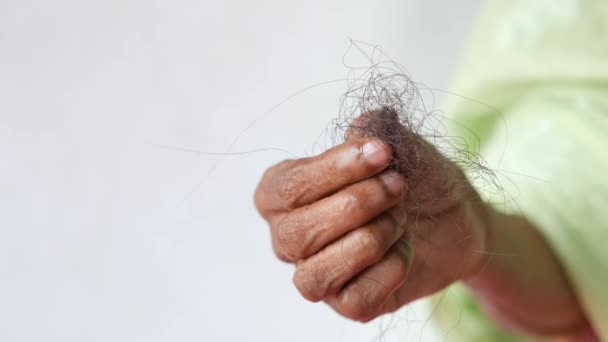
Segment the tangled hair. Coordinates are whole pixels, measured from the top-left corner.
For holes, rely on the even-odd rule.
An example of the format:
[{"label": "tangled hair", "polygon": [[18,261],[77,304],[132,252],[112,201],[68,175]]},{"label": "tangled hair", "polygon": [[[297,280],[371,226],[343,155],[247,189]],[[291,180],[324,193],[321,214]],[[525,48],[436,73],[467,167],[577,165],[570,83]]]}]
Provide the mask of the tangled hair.
[{"label": "tangled hair", "polygon": [[386,56],[379,47],[351,40],[351,44],[344,57],[345,58],[353,48],[358,50],[368,64],[363,66],[354,66],[343,63],[349,68],[348,89],[341,98],[339,115],[334,123],[333,139],[336,144],[352,137],[377,137],[389,144],[393,152],[393,158],[389,167],[404,176],[410,183],[409,198],[421,208],[425,202],[446,199],[445,196],[470,196],[470,190],[457,192],[447,182],[467,176],[491,188],[501,190],[493,171],[486,164],[475,149],[468,145],[464,138],[448,136],[444,122],[445,118],[443,112],[429,110],[424,103],[420,85],[413,81],[404,68]]},{"label": "tangled hair", "polygon": [[[351,138],[379,138],[391,147],[393,155],[389,167],[404,177],[408,186],[404,197],[408,214],[412,219],[407,230],[407,241],[423,242],[426,257],[448,246],[432,238],[435,230],[446,226],[438,224],[441,216],[460,206],[464,198],[474,205],[480,204],[481,197],[476,190],[483,188],[483,193],[503,195],[504,191],[493,170],[489,167],[477,151],[479,144],[470,146],[464,137],[450,136],[445,125],[446,118],[442,112],[431,110],[425,105],[421,91],[424,87],[414,81],[404,69],[385,55],[379,47],[352,40],[345,56],[349,54],[349,50],[356,49],[365,59],[365,65],[355,66],[344,63],[349,69],[348,87],[341,99],[339,114],[334,122],[333,143],[340,143]],[[462,231],[455,221],[453,230],[455,234],[445,236],[455,237],[454,241],[447,241],[448,244],[463,245],[469,242],[470,235],[457,235]],[[384,340],[385,332],[395,327],[392,322],[386,327],[382,327],[377,341]],[[460,272],[459,260],[452,260],[452,272]],[[366,278],[382,286],[382,279]],[[463,255],[462,266],[467,262]],[[433,305],[440,305],[440,300]],[[446,216],[451,220],[455,217]]]}]

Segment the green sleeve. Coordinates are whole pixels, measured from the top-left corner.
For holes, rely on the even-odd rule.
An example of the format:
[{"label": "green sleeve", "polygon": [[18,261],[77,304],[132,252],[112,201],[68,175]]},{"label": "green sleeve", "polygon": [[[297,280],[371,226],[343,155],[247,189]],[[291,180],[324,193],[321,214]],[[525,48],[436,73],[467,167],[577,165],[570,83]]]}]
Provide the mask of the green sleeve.
[{"label": "green sleeve", "polygon": [[[477,183],[478,190],[500,210],[523,214],[539,227],[559,258],[594,328],[603,340],[608,340],[608,35],[608,1],[598,0],[521,1],[489,0],[452,91],[461,96],[451,96],[445,108],[452,125],[450,134],[464,137],[472,148],[477,146],[490,167],[495,171],[500,191],[488,191],[487,184]],[[479,309],[473,299],[464,287],[456,285],[439,294],[433,304],[436,320],[449,341],[522,341],[521,337],[510,336],[495,326]]]}]

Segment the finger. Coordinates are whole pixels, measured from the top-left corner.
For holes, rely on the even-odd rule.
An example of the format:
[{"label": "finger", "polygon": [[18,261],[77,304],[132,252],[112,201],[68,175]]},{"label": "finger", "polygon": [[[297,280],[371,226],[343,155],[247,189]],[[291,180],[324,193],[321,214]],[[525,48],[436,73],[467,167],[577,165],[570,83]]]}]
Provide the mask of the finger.
[{"label": "finger", "polygon": [[342,236],[351,230],[363,225],[400,202],[406,186],[403,177],[393,171],[386,171],[380,175],[354,184],[341,191],[310,205],[295,210],[283,216],[278,216],[270,219],[275,247],[279,255],[288,260],[294,261],[309,257],[328,244]]},{"label": "finger", "polygon": [[303,296],[312,301],[318,301],[329,295],[337,293],[349,280],[368,267],[382,259],[386,252],[404,233],[406,216],[406,212],[402,206],[397,206],[366,225],[352,231],[341,239],[332,243],[316,254],[298,264],[293,279],[295,285]]},{"label": "finger", "polygon": [[370,177],[379,173],[389,165],[392,155],[390,147],[379,139],[353,139],[314,157],[283,162],[272,168],[265,174],[256,193],[256,205],[263,216],[276,211],[289,211],[301,206],[312,203],[348,185]]},{"label": "finger", "polygon": [[412,257],[410,253],[411,249],[404,246],[404,240],[399,240],[399,242],[392,247],[383,259],[360,274],[345,286],[337,295],[329,297],[325,301],[335,310],[342,315],[353,320],[365,322],[370,320],[386,312],[384,309],[385,304],[391,297],[394,292],[406,281],[410,266],[410,261]]}]

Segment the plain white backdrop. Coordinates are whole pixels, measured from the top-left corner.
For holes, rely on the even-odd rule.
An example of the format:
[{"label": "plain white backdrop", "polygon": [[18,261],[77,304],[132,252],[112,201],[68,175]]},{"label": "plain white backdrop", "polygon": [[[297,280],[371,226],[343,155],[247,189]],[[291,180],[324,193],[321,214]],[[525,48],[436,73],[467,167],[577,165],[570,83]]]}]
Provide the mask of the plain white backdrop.
[{"label": "plain white backdrop", "polygon": [[[480,5],[480,0],[452,1],[429,0],[337,1],[156,0],[152,1],[0,0],[0,341],[372,341],[388,318],[363,325],[345,321],[323,304],[307,303],[291,285],[292,267],[274,260],[266,226],[252,207],[253,190],[264,169],[290,155],[276,151],[229,156],[210,156],[159,147],[165,145],[211,152],[237,152],[273,146],[303,157],[313,152],[313,143],[337,112],[339,96],[346,86],[339,82],[305,91],[269,113],[269,109],[296,91],[314,84],[345,77],[347,71],[340,61],[350,38],[380,45],[417,80],[435,88],[446,89]],[[393,319],[394,338],[403,341],[432,340],[427,315],[416,309],[406,309]]]}]

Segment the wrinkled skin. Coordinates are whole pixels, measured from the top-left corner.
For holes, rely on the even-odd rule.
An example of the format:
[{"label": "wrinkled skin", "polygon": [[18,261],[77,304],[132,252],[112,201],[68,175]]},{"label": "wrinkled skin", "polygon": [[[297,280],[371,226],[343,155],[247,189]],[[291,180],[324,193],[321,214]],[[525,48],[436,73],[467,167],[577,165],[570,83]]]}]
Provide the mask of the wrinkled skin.
[{"label": "wrinkled skin", "polygon": [[256,208],[270,226],[273,248],[278,258],[296,265],[293,281],[302,296],[312,301],[323,301],[345,317],[364,322],[397,309],[410,302],[436,292],[457,281],[465,284],[488,314],[507,330],[565,341],[598,341],[559,261],[537,227],[522,216],[501,214],[483,202],[457,166],[439,153],[433,146],[401,126],[395,112],[380,110],[367,113],[354,120],[345,142],[314,157],[284,161],[266,171],[255,193]]},{"label": "wrinkled skin", "polygon": [[473,273],[482,266],[487,235],[474,209],[479,203],[478,198],[458,168],[445,159],[430,145],[424,144],[425,172],[408,180],[402,175],[388,168],[394,153],[388,144],[377,138],[365,138],[350,134],[346,142],[314,157],[282,162],[268,170],[260,183],[255,196],[256,207],[270,225],[274,251],[279,259],[296,264],[293,281],[302,296],[312,301],[324,301],[341,314],[353,320],[366,321],[395,310],[407,303],[435,292]]}]

